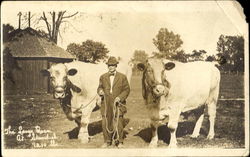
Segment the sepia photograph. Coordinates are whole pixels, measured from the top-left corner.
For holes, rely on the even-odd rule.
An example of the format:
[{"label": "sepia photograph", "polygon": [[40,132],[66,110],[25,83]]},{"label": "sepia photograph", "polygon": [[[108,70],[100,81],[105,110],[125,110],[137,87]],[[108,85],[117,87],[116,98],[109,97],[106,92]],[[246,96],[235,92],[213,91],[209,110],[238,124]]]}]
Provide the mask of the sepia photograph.
[{"label": "sepia photograph", "polygon": [[249,49],[248,22],[242,5],[236,1],[172,1],[3,1],[1,7],[1,140],[1,149],[3,157],[16,156],[249,156]]}]

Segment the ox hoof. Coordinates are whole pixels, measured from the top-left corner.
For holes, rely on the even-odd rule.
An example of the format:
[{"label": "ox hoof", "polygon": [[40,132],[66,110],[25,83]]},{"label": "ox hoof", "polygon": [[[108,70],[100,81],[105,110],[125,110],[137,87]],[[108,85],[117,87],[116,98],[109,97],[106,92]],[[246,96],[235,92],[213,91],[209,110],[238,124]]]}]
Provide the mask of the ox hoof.
[{"label": "ox hoof", "polygon": [[213,139],[214,137],[214,135],[208,135],[207,138],[209,140]]},{"label": "ox hoof", "polygon": [[89,139],[88,138],[86,139],[87,138],[81,139],[80,137],[80,140],[82,144],[86,144],[89,143]]},{"label": "ox hoof", "polygon": [[193,134],[189,136],[192,138],[196,138],[200,135],[198,134]]},{"label": "ox hoof", "polygon": [[78,139],[80,139],[81,143],[82,143],[84,144],[89,143],[89,136],[87,135],[78,135]]}]

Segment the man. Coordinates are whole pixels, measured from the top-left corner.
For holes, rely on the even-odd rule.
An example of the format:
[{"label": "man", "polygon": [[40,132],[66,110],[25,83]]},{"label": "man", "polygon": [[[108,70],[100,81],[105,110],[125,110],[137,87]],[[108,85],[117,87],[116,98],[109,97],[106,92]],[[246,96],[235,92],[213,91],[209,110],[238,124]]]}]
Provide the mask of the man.
[{"label": "man", "polygon": [[[126,102],[126,98],[127,98],[130,92],[130,89],[128,81],[126,76],[120,72],[116,71],[117,65],[119,63],[115,57],[110,57],[106,63],[108,67],[108,72],[101,75],[99,83],[99,86],[97,90],[98,93],[102,98],[101,112],[102,116],[102,126],[104,138],[104,143],[102,147],[108,147],[112,145],[112,141],[119,148],[123,147],[123,137],[124,139],[123,130],[124,126],[123,125],[123,117],[124,115],[127,111],[125,106]],[[116,114],[119,113],[119,115]]]}]

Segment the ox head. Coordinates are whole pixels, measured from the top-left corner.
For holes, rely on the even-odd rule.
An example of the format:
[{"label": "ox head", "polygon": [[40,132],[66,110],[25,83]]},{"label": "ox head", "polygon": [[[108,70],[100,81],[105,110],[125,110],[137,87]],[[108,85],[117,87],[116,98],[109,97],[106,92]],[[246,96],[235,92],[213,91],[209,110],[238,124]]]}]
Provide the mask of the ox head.
[{"label": "ox head", "polygon": [[142,84],[142,94],[145,100],[146,99],[150,99],[150,93],[154,98],[158,98],[163,95],[167,95],[168,94],[169,86],[164,82],[162,82],[162,78],[163,72],[165,68],[162,64],[162,61],[158,59],[150,59],[145,63],[141,63],[137,64],[137,68],[142,71],[143,71]]},{"label": "ox head", "polygon": [[72,76],[76,74],[77,72],[77,70],[73,68],[68,70],[65,64],[60,63],[58,64],[54,64],[49,68],[51,69],[44,70],[43,73],[48,73],[46,74],[50,76],[50,78],[54,91],[54,97],[58,99],[61,99],[65,97],[66,95],[66,91],[68,84],[69,86],[70,81],[68,80],[68,76]]}]

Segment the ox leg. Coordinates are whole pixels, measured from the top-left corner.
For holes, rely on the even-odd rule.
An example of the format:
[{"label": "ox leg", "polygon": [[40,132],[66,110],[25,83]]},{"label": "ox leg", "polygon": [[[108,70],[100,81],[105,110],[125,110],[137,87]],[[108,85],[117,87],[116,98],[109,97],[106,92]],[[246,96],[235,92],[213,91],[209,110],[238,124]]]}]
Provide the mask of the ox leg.
[{"label": "ox leg", "polygon": [[171,148],[176,148],[177,146],[176,132],[178,125],[179,115],[180,117],[180,112],[178,111],[173,111],[169,116],[168,129],[169,127],[170,133],[170,142],[168,147]]},{"label": "ox leg", "polygon": [[197,121],[195,127],[191,136],[193,138],[197,138],[199,136],[200,128],[201,128],[204,117],[204,114],[202,114]]},{"label": "ox leg", "polygon": [[88,143],[89,141],[88,127],[90,115],[89,115],[85,117],[83,117],[81,118],[80,127],[79,133],[78,135],[78,139],[82,140],[81,141],[81,143]]},{"label": "ox leg", "polygon": [[81,126],[81,117],[77,117],[75,120],[75,122],[80,129]]},{"label": "ox leg", "polygon": [[216,114],[216,104],[214,103],[210,103],[212,104],[209,104],[208,108],[209,122],[210,123],[209,132],[207,138],[208,139],[213,139],[215,134],[214,133],[214,129]]},{"label": "ox leg", "polygon": [[170,139],[169,148],[176,148],[177,147],[176,132],[177,127],[178,123],[179,122],[173,122],[169,121],[168,126],[168,127],[170,131]]},{"label": "ox leg", "polygon": [[158,126],[159,126],[157,122],[152,120],[151,122],[152,136],[151,143],[150,141],[149,147],[152,148],[157,147],[158,141],[158,132],[157,134]]},{"label": "ox leg", "polygon": [[[207,103],[209,120],[210,125],[209,129],[209,133],[208,134],[207,139],[213,139],[215,134],[214,132],[214,128],[216,115],[216,106],[218,98],[219,92],[219,81],[218,81],[216,87],[212,90],[210,92],[209,98]],[[218,77],[217,80],[220,80],[220,78]],[[219,76],[220,75],[216,75],[218,76]]]}]

